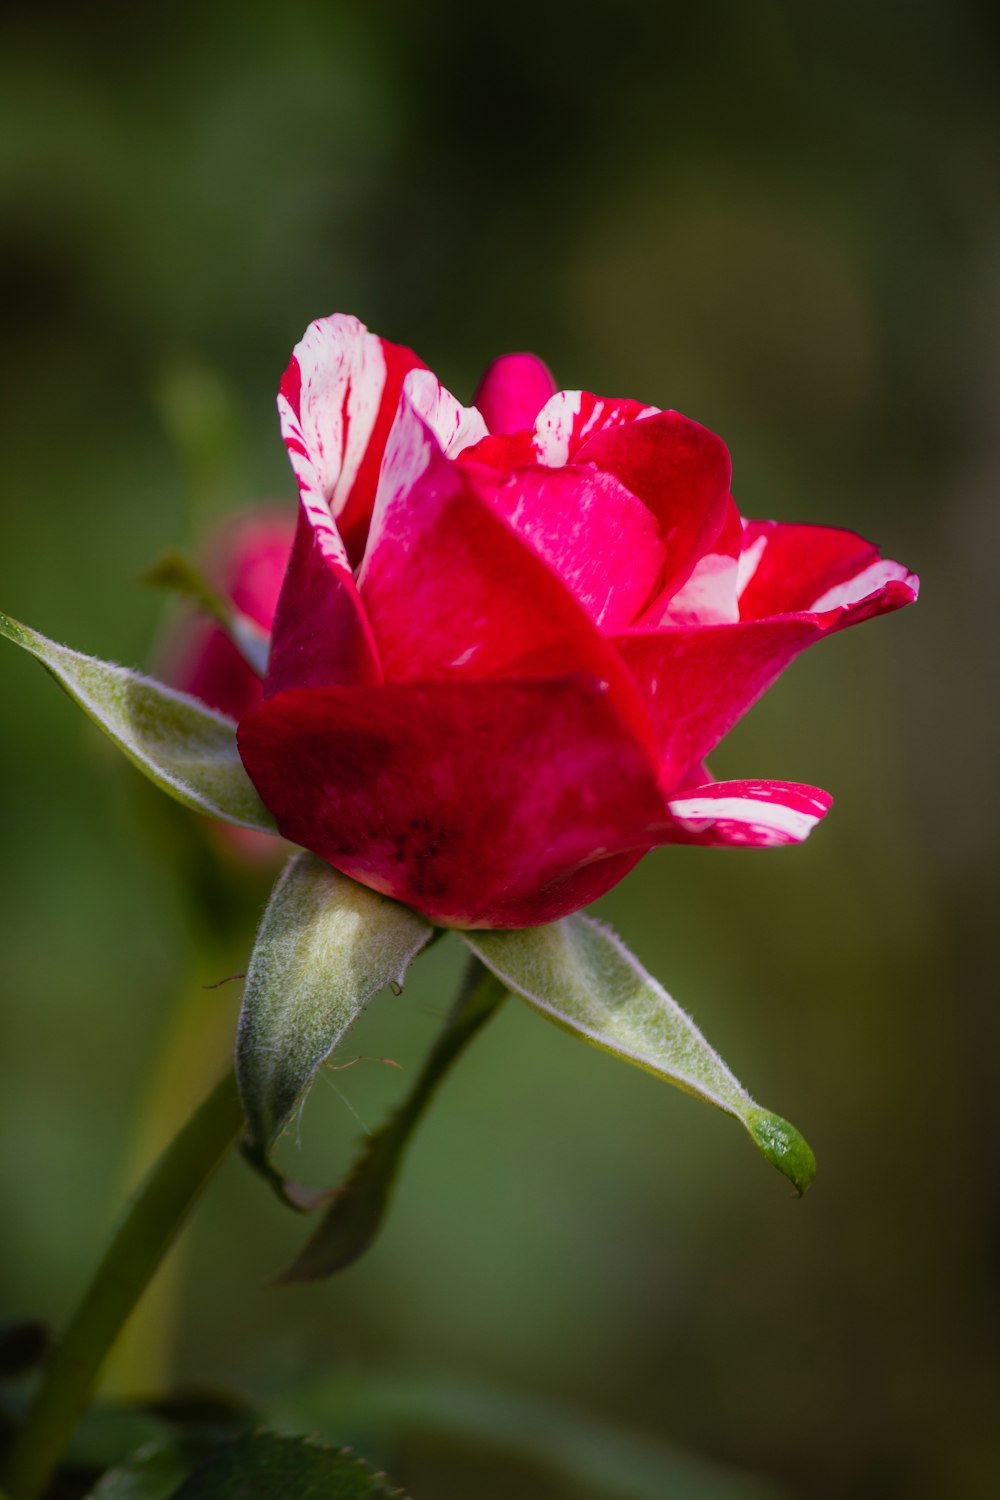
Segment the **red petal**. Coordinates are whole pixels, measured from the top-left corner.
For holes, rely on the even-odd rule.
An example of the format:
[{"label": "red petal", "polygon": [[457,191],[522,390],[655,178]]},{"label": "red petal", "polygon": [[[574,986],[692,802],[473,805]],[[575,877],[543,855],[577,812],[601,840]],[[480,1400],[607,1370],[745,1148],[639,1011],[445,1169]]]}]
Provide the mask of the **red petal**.
[{"label": "red petal", "polygon": [[[882,597],[889,583],[900,583],[915,599],[919,581],[900,564],[880,558],[877,547],[851,531],[812,525],[746,521],[740,566],[740,617],[747,620],[794,612],[821,614],[833,608],[857,604],[872,596]],[[900,604],[912,601],[897,589],[894,594]]]},{"label": "red petal", "polygon": [[487,370],[477,390],[473,404],[481,412],[490,434],[509,434],[530,428],[542,407],[555,393],[557,388],[548,367],[535,355],[528,353],[515,353],[499,357]]},{"label": "red petal", "polygon": [[285,835],[364,883],[411,905],[436,921],[455,926],[522,926],[553,920],[593,898],[620,878],[643,850],[668,836],[671,824],[645,751],[623,725],[608,694],[586,674],[558,679],[445,683],[390,683],[377,687],[293,691],[266,700],[239,725],[240,750],[247,770]]},{"label": "red petal", "polygon": [[348,560],[334,522],[321,513],[314,497],[301,504],[295,539],[275,618],[265,689],[268,695],[292,688],[376,682],[381,676],[377,650],[363,610]]},{"label": "red petal", "polygon": [[726,519],[732,466],[724,442],[707,429],[671,410],[640,418],[625,426],[604,430],[589,438],[578,450],[575,461],[594,463],[599,469],[614,474],[647,505],[659,522],[667,550],[667,569],[660,598],[664,603],[687,580],[696,564],[721,534]]},{"label": "red petal", "polygon": [[628,626],[642,609],[662,571],[665,554],[657,524],[647,508],[617,480],[589,467],[570,466],[556,470],[537,467],[502,476],[484,468],[478,469],[478,491],[530,547],[551,566],[596,624],[606,630]]},{"label": "red petal", "polygon": [[448,462],[415,412],[406,415],[404,402],[387,457],[359,585],[387,681],[400,681],[539,676],[585,671],[607,684],[616,707],[643,742],[653,747],[653,735],[640,699],[616,652],[602,637],[560,578],[483,499],[496,491],[493,472]]},{"label": "red petal", "polygon": [[618,634],[613,638],[641,691],[660,741],[665,783],[670,784],[692,764],[704,758],[800,652],[826,635],[873,616],[902,607],[916,597],[915,579],[907,583],[893,578],[867,600],[819,614],[800,613],[722,625],[673,626],[658,630],[636,629]]}]

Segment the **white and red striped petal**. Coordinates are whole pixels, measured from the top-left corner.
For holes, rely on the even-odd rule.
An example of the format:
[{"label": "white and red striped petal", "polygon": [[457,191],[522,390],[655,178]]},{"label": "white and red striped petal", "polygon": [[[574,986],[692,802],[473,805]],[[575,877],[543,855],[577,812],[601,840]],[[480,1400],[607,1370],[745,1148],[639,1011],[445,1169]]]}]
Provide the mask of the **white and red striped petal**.
[{"label": "white and red striped petal", "polygon": [[881,557],[876,546],[851,531],[821,526],[746,520],[740,564],[740,618],[750,620],[791,613],[818,615],[836,609],[853,610],[871,600],[891,597],[901,603],[912,602],[917,596],[920,581],[902,565]]},{"label": "white and red striped petal", "polygon": [[339,314],[312,322],[295,351],[279,388],[278,406],[282,431],[306,510],[313,524],[323,527],[323,516],[337,520],[348,552],[356,558],[366,533],[385,444],[395,414],[405,374],[423,364],[412,351],[371,334],[357,318]]},{"label": "white and red striped petal", "polygon": [[540,410],[534,422],[532,445],[537,462],[547,467],[560,467],[574,461],[581,447],[591,438],[604,431],[630,424],[641,418],[655,414],[659,409],[628,399],[602,398],[585,391],[559,391]]},{"label": "white and red striped petal", "polygon": [[730,496],[722,531],[709,550],[702,554],[685,582],[665,599],[662,594],[637,622],[645,628],[670,625],[708,625],[734,622],[739,619],[739,567],[743,534],[743,524],[735,503]]},{"label": "white and red striped petal", "polygon": [[772,847],[802,842],[832,806],[832,799],[826,792],[812,786],[778,781],[732,781],[710,783],[689,789],[669,800],[668,807],[678,823],[678,830],[667,842],[721,847],[728,846]]}]

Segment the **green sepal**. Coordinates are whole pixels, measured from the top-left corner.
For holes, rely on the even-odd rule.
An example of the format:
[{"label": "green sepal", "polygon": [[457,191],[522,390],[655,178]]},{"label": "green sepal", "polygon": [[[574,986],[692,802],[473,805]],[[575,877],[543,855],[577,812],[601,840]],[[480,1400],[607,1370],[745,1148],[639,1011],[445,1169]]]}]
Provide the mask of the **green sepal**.
[{"label": "green sepal", "polygon": [[329,1194],[303,1189],[283,1178],[270,1159],[273,1148],[324,1061],[376,994],[390,984],[401,985],[408,965],[434,934],[430,923],[414,911],[351,880],[310,853],[294,855],[279,878],[262,919],[248,969],[236,1046],[236,1072],[245,1115],[244,1156],[272,1183],[289,1205],[302,1209],[313,1208]]},{"label": "green sepal", "polygon": [[276,825],[245,772],[237,750],[235,722],[189,696],[130,669],[95,659],[56,643],[0,613],[0,634],[36,658],[83,711],[159,788],[192,810],[237,825],[273,834]]},{"label": "green sepal", "polygon": [[562,1028],[662,1078],[739,1119],[766,1158],[793,1183],[799,1195],[807,1189],[815,1172],[815,1158],[801,1135],[785,1121],[757,1105],[691,1019],[606,926],[579,913],[553,924],[516,931],[462,932],[469,947],[495,975],[542,1014]]}]

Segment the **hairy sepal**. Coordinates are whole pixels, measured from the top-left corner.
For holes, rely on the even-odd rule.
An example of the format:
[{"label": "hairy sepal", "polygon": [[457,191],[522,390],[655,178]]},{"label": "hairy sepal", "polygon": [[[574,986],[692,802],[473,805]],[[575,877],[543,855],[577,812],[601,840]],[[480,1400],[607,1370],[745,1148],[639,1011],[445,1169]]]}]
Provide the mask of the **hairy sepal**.
[{"label": "hairy sepal", "polygon": [[431,938],[434,928],[419,914],[349,879],[309,852],[293,856],[278,880],[260,925],[248,970],[237,1038],[236,1070],[245,1116],[244,1155],[293,1208],[312,1209],[329,1194],[305,1189],[284,1179],[272,1161],[273,1149],[324,1061],[377,993],[390,984],[401,985],[410,963]]},{"label": "hairy sepal", "polygon": [[814,1155],[798,1131],[786,1121],[757,1105],[686,1013],[605,925],[578,913],[546,926],[516,931],[465,932],[461,935],[470,948],[499,979],[547,1018],[586,1041],[627,1060],[735,1117],[742,1123],[764,1156],[793,1183],[799,1195],[809,1186],[815,1171]]},{"label": "hairy sepal", "polygon": [[268,833],[276,832],[276,825],[247,776],[237,751],[235,722],[189,696],[133,670],[93,658],[56,643],[0,613],[0,634],[36,658],[83,711],[159,788],[189,808],[223,821]]}]

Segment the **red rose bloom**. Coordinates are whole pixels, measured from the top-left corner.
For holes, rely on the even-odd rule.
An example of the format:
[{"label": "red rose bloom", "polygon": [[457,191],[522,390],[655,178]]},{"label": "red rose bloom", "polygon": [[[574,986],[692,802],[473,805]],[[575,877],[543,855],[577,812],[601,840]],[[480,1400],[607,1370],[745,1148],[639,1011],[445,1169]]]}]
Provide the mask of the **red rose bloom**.
[{"label": "red rose bloom", "polygon": [[463,408],[413,354],[340,315],[311,324],[282,381],[278,407],[301,498],[295,541],[276,614],[264,700],[241,718],[238,742],[246,769],[285,836],[360,881],[452,927],[524,927],[557,919],[604,894],[652,847],[667,843],[774,845],[802,840],[831,804],[824,791],[784,782],[713,782],[703,758],[800,651],[826,634],[915,600],[918,580],[852,532],[742,519],[730,495],[730,457],[720,438],[676,412],[555,388],[544,364],[529,355],[506,356],[487,372],[473,408]]}]

